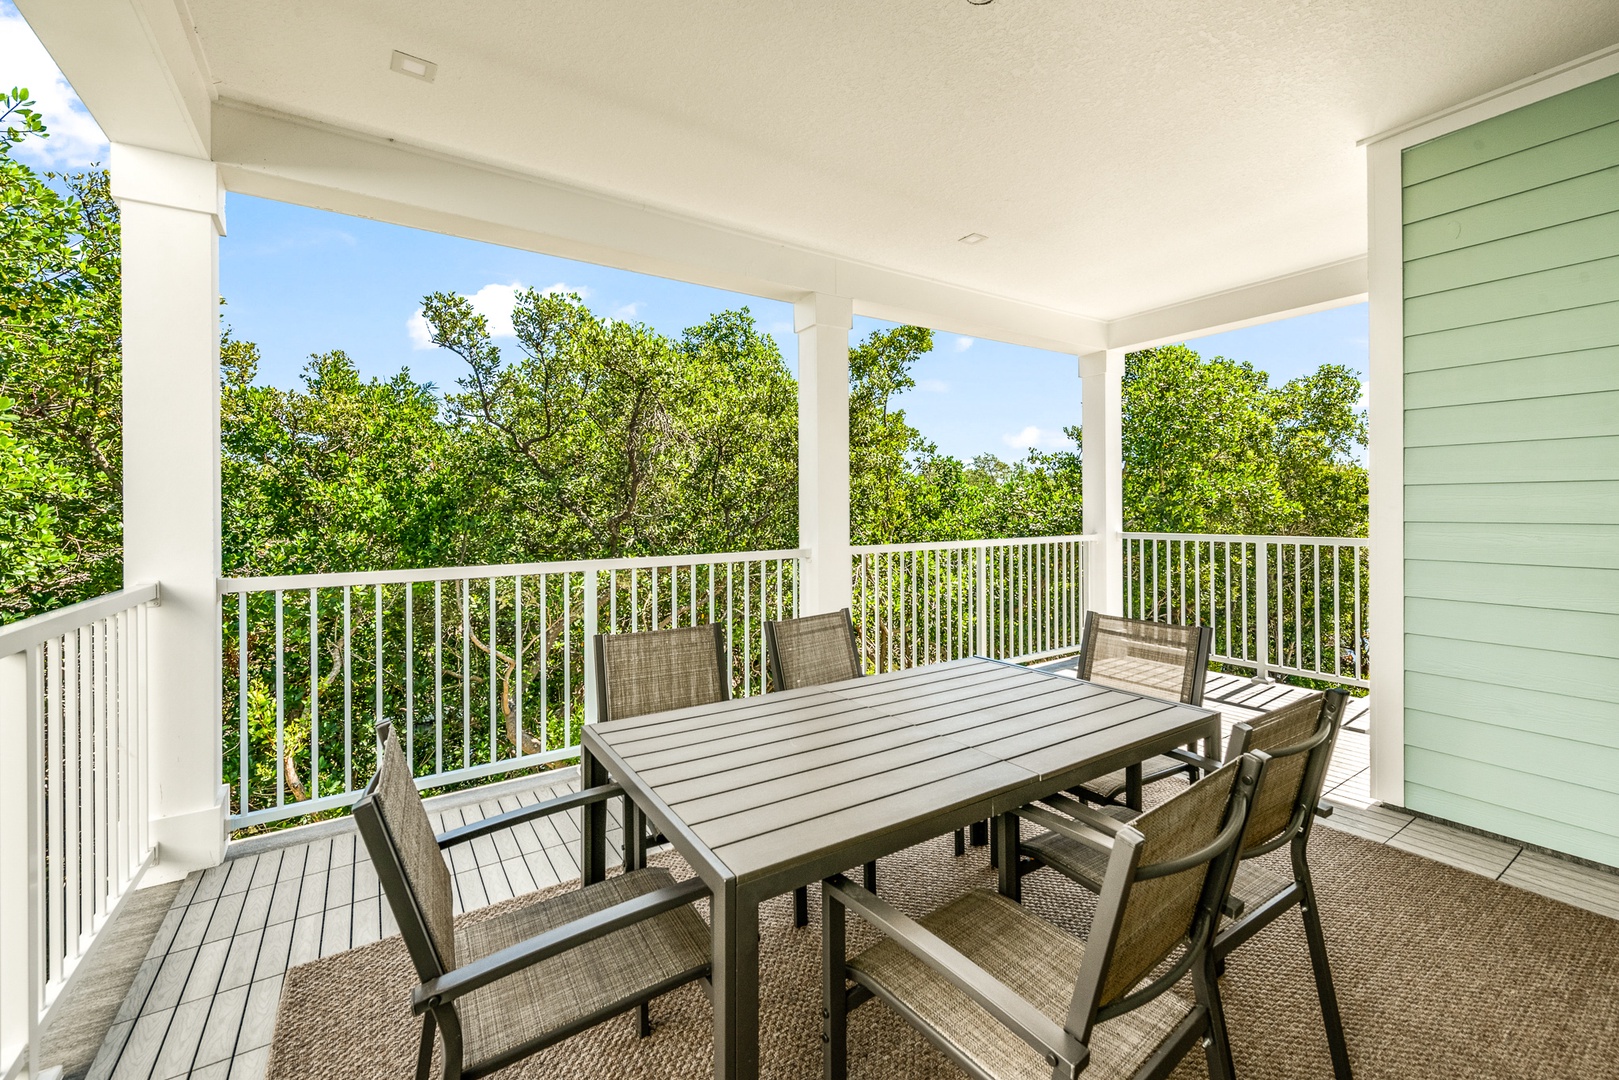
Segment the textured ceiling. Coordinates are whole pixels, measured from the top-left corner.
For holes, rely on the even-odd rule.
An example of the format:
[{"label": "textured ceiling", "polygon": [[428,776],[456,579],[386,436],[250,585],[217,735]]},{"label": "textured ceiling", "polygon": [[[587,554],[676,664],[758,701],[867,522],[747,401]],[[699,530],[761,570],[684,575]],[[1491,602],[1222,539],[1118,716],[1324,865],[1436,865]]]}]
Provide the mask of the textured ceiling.
[{"label": "textured ceiling", "polygon": [[[190,11],[219,96],[502,165],[842,256],[1078,313],[1108,319],[1359,255],[1365,251],[1364,158],[1355,141],[1619,41],[1619,4],[1611,0],[1363,0],[1356,2],[1165,0],[1001,0],[979,7],[962,0],[731,0],[629,0],[575,4],[522,0],[282,0],[190,0]],[[439,65],[431,85],[389,71],[395,48]],[[969,231],[990,237],[975,247],[956,242]]]}]

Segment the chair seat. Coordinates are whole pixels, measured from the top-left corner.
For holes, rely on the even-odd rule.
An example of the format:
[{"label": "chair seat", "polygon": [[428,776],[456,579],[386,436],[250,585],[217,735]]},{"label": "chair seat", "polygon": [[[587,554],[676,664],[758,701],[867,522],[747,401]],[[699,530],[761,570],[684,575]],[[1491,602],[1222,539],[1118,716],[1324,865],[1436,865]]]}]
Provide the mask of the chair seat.
[{"label": "chair seat", "polygon": [[[635,1005],[659,987],[671,988],[706,972],[710,966],[709,926],[689,904],[550,958],[473,992],[457,1003],[468,1062],[488,1062],[538,1038],[560,1036]],[[610,906],[676,884],[668,870],[656,868],[637,870],[486,918],[464,917],[456,922],[456,947],[459,963],[466,964]]]},{"label": "chair seat", "polygon": [[[1099,801],[1111,801],[1122,796],[1127,787],[1125,770],[1121,769],[1086,782],[1080,787]],[[1186,763],[1166,756],[1158,755],[1143,761],[1143,782],[1149,782],[1177,772],[1184,772],[1188,767]]]},{"label": "chair seat", "polygon": [[[979,889],[919,920],[920,924],[1005,983],[1060,1026],[1065,1022],[1086,945],[994,892]],[[997,1080],[1050,1080],[1051,1068],[1044,1058],[929,966],[887,938],[850,961],[848,965],[919,1016],[960,1055]],[[1089,1080],[1112,1080],[1131,1076],[1191,1012],[1192,1004],[1169,991],[1138,1008],[1096,1026],[1089,1044],[1090,1062],[1083,1074]]]}]

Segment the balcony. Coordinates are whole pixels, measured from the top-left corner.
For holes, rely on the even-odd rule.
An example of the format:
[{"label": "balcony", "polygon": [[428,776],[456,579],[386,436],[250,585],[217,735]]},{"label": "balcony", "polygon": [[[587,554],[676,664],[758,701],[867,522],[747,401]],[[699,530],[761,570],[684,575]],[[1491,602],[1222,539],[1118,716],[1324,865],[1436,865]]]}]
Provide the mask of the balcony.
[{"label": "balcony", "polygon": [[[1602,1074],[1614,1058],[1611,955],[1619,948],[1615,440],[1619,80],[1619,12],[1602,3],[1573,4],[1550,20],[1540,5],[1388,4],[1352,14],[1267,1],[1173,11],[979,3],[669,9],[302,5],[297,20],[215,0],[16,1],[111,141],[112,193],[121,210],[124,590],[0,632],[0,1075],[265,1076],[287,979],[364,984],[393,927],[346,811],[373,770],[376,721],[394,722],[440,826],[475,820],[578,784],[572,763],[598,707],[592,636],[696,623],[724,625],[735,695],[764,692],[763,619],[850,608],[869,673],[924,669],[973,655],[1063,672],[1092,611],[1212,628],[1210,696],[1228,722],[1274,707],[1306,683],[1346,686],[1358,695],[1326,785],[1331,814],[1312,836],[1361,1076]],[[791,302],[798,349],[798,537],[788,550],[245,579],[221,574],[218,258],[227,191],[295,203]],[[1369,537],[1202,535],[1127,531],[1123,393],[1127,352],[1366,299],[1371,311]],[[860,547],[850,534],[849,333],[856,314],[1062,352],[1077,361],[1070,393],[1084,433],[1082,535]],[[1228,972],[1241,1072],[1321,1072],[1303,969],[1262,946],[1262,963]],[[612,1025],[558,1049],[557,1064],[583,1072],[750,1073],[752,1062],[704,1056],[705,1005],[688,994],[657,1017],[662,1033],[642,1045]],[[470,911],[578,876],[578,822],[471,847],[453,865],[457,910]],[[783,901],[764,918],[767,984],[783,1041],[765,1050],[767,1071],[813,1074],[819,1062],[808,934],[792,935]],[[954,855],[943,841],[885,856],[916,908],[989,880],[982,852]],[[938,1072],[944,1064],[900,1040],[859,1067]],[[288,1012],[288,1030],[319,1042],[320,1017]]]}]

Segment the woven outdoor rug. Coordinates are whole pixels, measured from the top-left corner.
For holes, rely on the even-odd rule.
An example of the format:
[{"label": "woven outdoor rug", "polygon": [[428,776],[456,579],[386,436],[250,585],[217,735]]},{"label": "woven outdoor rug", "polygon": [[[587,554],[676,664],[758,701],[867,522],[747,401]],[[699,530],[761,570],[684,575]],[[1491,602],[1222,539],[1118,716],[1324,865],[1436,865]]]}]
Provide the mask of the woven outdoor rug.
[{"label": "woven outdoor rug", "polygon": [[[1356,1077],[1364,1080],[1424,1077],[1586,1077],[1619,1075],[1619,923],[1432,861],[1318,827],[1311,853]],[[411,1077],[419,1029],[407,1006],[415,977],[397,936],[297,968],[286,976],[268,1074],[274,1080]],[[1331,1071],[1298,915],[1289,913],[1234,954],[1222,984],[1238,1074],[1242,1078],[1330,1078]],[[634,1038],[630,1016],[615,1018],[498,1074],[504,1078],[690,1078],[711,1074],[711,1010],[699,986],[693,984],[652,1003],[654,1033],[645,1040]],[[803,930],[791,928],[790,898],[783,896],[762,909],[761,1071],[765,1077],[819,1077],[819,908]],[[983,848],[956,859],[945,838],[881,860],[882,895],[915,916],[975,887],[994,887]],[[962,1075],[882,1004],[873,1000],[850,1016],[850,1074],[858,1078],[950,1077]],[[1091,913],[1083,894],[1048,870],[1025,878],[1025,903],[1072,931],[1083,933]],[[1175,1078],[1206,1076],[1202,1053],[1195,1050]],[[850,917],[851,948],[870,941]]]}]

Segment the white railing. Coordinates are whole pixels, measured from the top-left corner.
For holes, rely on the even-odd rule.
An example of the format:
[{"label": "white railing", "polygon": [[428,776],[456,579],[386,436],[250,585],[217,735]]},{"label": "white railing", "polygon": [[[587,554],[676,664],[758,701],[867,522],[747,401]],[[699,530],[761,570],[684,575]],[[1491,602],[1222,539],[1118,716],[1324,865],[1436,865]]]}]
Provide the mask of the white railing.
[{"label": "white railing", "polygon": [[596,716],[595,634],[716,623],[725,625],[732,656],[733,692],[739,696],[762,692],[766,683],[763,620],[797,615],[799,550],[222,580],[221,587],[224,656],[224,782],[232,786],[232,830],[347,807],[375,768],[373,731],[379,718],[396,724],[422,788],[444,786],[576,758],[583,724]]},{"label": "white railing", "polygon": [[1123,547],[1124,613],[1137,618],[1209,625],[1214,631],[1214,660],[1225,664],[1253,668],[1258,678],[1280,673],[1363,687],[1369,686],[1370,675],[1366,615],[1369,592],[1369,546],[1366,538],[1344,538],[1150,533],[1125,533]]},{"label": "white railing", "polygon": [[1091,537],[1070,535],[1051,537],[854,546],[853,616],[868,669],[879,672],[950,660],[973,654],[1022,662],[1077,652],[1082,637],[1087,603],[1087,561]]},{"label": "white railing", "polygon": [[158,585],[128,589],[0,629],[0,1075],[10,1078],[38,1065],[28,1059],[64,990],[127,895],[152,863],[148,805],[147,612],[161,601]]}]

